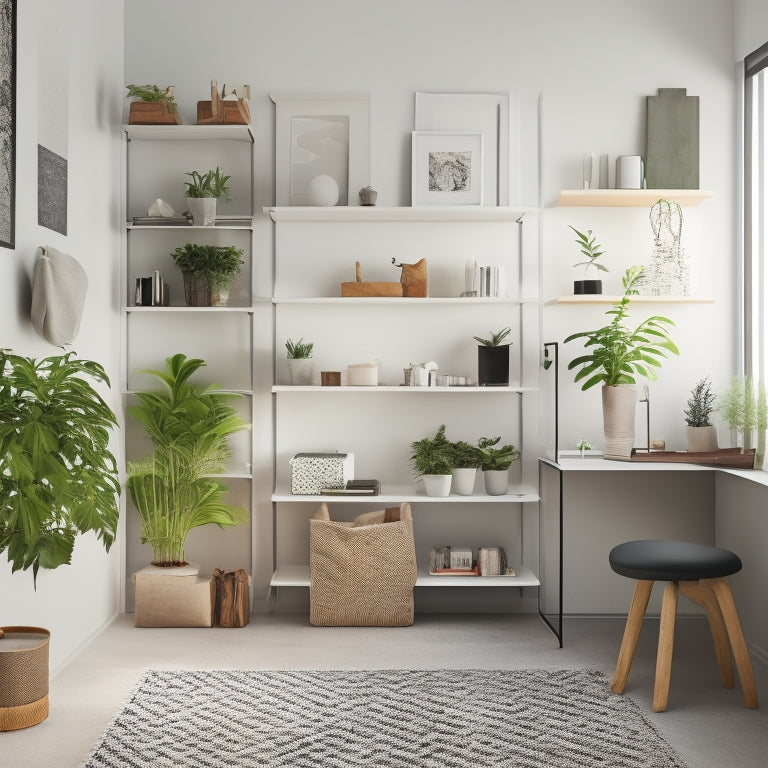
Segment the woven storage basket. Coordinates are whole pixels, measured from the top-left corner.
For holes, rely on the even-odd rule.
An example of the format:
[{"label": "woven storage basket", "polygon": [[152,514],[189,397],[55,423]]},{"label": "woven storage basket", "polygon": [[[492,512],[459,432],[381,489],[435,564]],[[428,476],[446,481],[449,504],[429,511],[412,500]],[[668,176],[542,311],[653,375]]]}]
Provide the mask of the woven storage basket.
[{"label": "woven storage basket", "polygon": [[406,503],[398,508],[367,513],[350,522],[331,522],[327,505],[322,503],[310,521],[310,623],[316,626],[409,626],[414,622],[413,588],[416,582],[417,570],[410,505]]},{"label": "woven storage basket", "polygon": [[38,724],[47,718],[49,711],[48,689],[49,677],[49,646],[50,634],[48,630],[35,627],[13,626],[0,628],[8,636],[15,634],[30,634],[39,635],[40,639],[36,644],[11,648],[4,650],[3,645],[5,638],[0,639],[0,732],[25,728]]}]

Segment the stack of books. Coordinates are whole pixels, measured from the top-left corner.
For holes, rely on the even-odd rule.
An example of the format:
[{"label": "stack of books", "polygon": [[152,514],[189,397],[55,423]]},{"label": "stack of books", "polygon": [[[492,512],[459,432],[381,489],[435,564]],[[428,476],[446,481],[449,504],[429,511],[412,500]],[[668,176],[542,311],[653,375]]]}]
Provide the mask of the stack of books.
[{"label": "stack of books", "polygon": [[349,480],[344,486],[338,487],[328,487],[321,490],[322,495],[380,495],[380,482],[375,479],[360,479],[358,480]]}]

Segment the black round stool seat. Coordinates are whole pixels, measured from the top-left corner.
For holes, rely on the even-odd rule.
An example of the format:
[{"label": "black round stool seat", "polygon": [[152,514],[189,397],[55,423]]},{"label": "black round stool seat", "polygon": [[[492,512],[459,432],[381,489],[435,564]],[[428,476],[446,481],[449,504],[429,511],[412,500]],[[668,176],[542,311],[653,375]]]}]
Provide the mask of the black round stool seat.
[{"label": "black round stool seat", "polygon": [[613,570],[620,575],[639,580],[664,581],[697,581],[701,579],[720,578],[733,574],[741,570],[742,563],[739,557],[731,551],[718,547],[680,541],[656,540],[637,540],[620,544],[613,548],[609,555],[609,562]]}]

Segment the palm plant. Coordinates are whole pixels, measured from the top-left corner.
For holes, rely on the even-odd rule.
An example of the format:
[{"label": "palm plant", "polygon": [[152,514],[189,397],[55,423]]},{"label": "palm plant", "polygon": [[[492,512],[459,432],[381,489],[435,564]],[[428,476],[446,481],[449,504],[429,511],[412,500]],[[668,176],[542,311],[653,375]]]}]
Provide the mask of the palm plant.
[{"label": "palm plant", "polygon": [[153,456],[128,463],[127,487],[143,522],[142,542],[153,546],[153,565],[183,565],[185,542],[190,529],[211,523],[222,527],[240,524],[248,518],[247,510],[224,503],[223,496],[227,489],[214,475],[223,473],[230,450],[227,437],[247,426],[229,402],[235,395],[220,392],[211,387],[203,389],[190,383],[189,378],[206,363],[200,359],[188,359],[181,353],[166,359],[167,366],[165,371],[141,371],[157,377],[165,386],[165,390],[137,393],[139,404],[128,407],[129,414],[141,422],[154,447]]}]

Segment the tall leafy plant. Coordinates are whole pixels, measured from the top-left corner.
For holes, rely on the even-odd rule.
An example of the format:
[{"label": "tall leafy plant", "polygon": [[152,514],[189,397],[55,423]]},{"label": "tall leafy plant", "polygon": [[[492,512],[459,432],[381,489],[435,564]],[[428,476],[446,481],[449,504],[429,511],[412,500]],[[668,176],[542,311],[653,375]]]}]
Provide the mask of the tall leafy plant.
[{"label": "tall leafy plant", "polygon": [[116,425],[115,415],[91,382],[111,386],[103,367],[95,362],[77,359],[74,352],[37,360],[0,350],[0,553],[6,552],[13,571],[32,569],[35,585],[39,568],[52,569],[70,563],[76,537],[92,530],[108,551],[114,542],[119,516],[118,502],[120,487],[116,459],[109,449],[110,432]]},{"label": "tall leafy plant", "polygon": [[139,404],[128,407],[129,414],[141,422],[154,447],[153,455],[128,464],[127,488],[143,522],[142,541],[153,547],[153,564],[165,566],[183,565],[185,541],[190,530],[201,525],[215,524],[221,527],[236,525],[246,521],[248,512],[244,509],[225,503],[223,497],[227,489],[214,475],[224,473],[226,460],[230,455],[229,436],[248,426],[229,403],[234,396],[209,387],[204,389],[189,382],[190,377],[206,362],[177,354],[166,359],[166,369],[142,371],[156,377],[164,386],[163,390],[137,393]]}]

